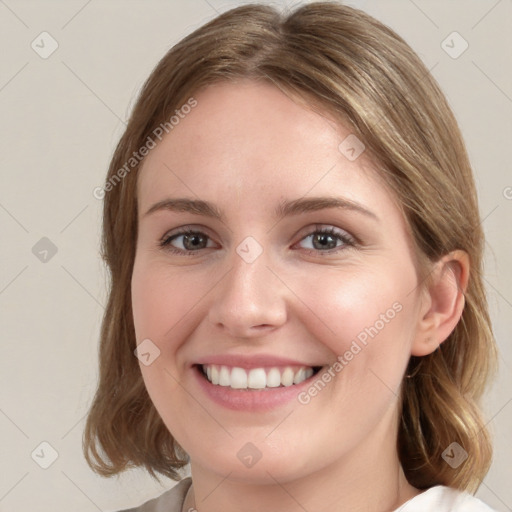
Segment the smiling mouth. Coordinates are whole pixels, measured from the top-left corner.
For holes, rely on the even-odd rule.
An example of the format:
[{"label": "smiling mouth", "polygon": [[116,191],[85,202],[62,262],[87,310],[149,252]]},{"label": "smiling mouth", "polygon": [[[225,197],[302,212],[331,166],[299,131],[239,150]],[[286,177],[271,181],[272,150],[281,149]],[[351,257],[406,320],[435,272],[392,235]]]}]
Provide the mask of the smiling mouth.
[{"label": "smiling mouth", "polygon": [[212,384],[237,390],[261,390],[288,387],[300,384],[319,372],[322,367],[318,366],[313,367],[301,366],[265,367],[246,369],[239,367],[233,367],[224,365],[210,364],[197,365],[203,377]]}]

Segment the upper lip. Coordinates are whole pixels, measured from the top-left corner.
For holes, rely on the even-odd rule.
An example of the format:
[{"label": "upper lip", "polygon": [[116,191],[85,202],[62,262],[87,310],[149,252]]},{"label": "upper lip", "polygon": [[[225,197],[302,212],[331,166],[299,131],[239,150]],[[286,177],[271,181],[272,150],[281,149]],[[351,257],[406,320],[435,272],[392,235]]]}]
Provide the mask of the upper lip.
[{"label": "upper lip", "polygon": [[231,367],[252,368],[286,366],[298,366],[311,367],[324,366],[321,364],[314,364],[282,357],[263,354],[250,356],[244,355],[226,354],[224,355],[217,355],[207,356],[196,361],[195,364],[200,365],[206,365],[210,364],[230,366]]}]

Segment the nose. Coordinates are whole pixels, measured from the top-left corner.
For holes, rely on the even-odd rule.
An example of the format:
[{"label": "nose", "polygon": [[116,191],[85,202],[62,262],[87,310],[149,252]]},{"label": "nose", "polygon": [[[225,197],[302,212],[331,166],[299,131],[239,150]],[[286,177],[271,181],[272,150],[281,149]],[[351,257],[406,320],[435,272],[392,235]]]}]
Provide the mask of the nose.
[{"label": "nose", "polygon": [[221,329],[227,336],[239,338],[248,338],[257,337],[276,329],[286,322],[286,287],[275,271],[269,267],[265,251],[256,260],[248,263],[234,251],[232,259],[233,263],[231,268],[214,288],[209,313],[209,320],[217,329]]}]

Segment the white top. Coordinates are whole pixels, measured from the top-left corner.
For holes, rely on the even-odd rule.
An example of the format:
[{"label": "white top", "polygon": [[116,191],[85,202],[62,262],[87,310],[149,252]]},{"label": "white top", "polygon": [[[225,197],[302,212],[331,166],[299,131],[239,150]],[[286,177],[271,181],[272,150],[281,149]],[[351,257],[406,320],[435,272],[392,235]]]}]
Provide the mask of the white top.
[{"label": "white top", "polygon": [[[414,497],[392,512],[496,512],[480,500],[466,492],[462,492],[446,486],[438,485],[431,488]],[[182,480],[175,486],[158,497],[147,502],[138,507],[118,512],[181,512],[186,494],[192,482],[191,476]]]},{"label": "white top", "polygon": [[393,512],[496,512],[487,505],[469,493],[460,491],[446,486],[439,485],[430,488],[406,502]]}]

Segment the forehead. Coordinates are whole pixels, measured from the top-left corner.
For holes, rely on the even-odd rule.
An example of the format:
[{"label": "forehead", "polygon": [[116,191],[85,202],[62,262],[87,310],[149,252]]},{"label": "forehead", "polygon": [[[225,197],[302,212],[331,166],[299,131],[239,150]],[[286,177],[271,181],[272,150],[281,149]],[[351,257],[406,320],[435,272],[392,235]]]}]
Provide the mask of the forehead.
[{"label": "forehead", "polygon": [[293,198],[311,193],[316,195],[336,192],[349,199],[368,200],[377,193],[381,196],[387,195],[365,151],[355,160],[347,158],[343,144],[354,136],[348,128],[315,111],[302,101],[296,101],[273,85],[246,80],[235,83],[222,82],[207,87],[194,95],[197,103],[146,157],[139,173],[138,197],[144,208],[149,202],[161,199],[163,193],[216,198],[225,200],[230,199],[232,204],[249,204],[254,197],[254,207],[271,199]]}]

